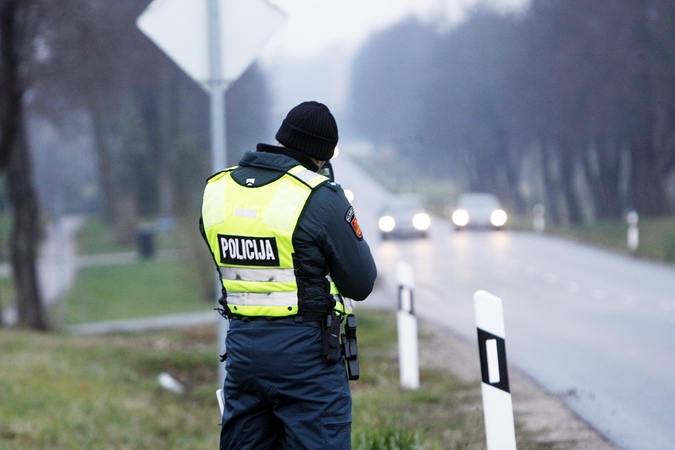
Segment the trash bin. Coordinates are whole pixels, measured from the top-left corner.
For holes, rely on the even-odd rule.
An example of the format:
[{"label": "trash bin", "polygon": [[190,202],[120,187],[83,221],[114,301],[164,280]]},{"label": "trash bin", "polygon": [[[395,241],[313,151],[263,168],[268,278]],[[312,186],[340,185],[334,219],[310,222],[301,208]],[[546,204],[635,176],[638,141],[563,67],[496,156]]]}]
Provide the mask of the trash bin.
[{"label": "trash bin", "polygon": [[141,224],[138,229],[138,248],[140,256],[144,259],[148,259],[154,257],[155,253],[154,230],[150,224]]}]

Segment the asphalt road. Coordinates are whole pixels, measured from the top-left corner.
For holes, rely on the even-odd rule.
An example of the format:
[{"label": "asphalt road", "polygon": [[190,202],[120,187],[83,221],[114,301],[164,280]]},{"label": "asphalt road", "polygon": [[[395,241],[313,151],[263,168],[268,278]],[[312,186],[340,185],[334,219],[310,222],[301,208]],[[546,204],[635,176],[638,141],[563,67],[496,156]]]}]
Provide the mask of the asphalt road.
[{"label": "asphalt road", "polygon": [[399,260],[413,265],[416,280],[415,307],[418,316],[445,326],[471,339],[475,339],[475,322],[472,299],[474,291],[482,289],[500,297],[504,303],[507,354],[510,365],[517,367],[550,391],[564,396],[567,405],[617,446],[629,450],[673,449],[675,441],[675,268],[639,260],[548,236],[523,232],[455,232],[444,219],[435,218],[429,239],[380,242],[376,229],[377,207],[388,194],[348,161],[339,159],[334,162],[337,180],[354,191],[356,214],[376,256],[382,285],[395,286],[395,265]]}]

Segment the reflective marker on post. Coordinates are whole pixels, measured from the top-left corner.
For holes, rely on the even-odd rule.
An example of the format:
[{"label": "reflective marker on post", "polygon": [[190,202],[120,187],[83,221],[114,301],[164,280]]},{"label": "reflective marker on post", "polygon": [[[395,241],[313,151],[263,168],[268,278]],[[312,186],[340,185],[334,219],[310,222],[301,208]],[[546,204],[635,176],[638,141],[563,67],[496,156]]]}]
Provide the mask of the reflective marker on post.
[{"label": "reflective marker on post", "polygon": [[406,263],[399,261],[396,268],[398,291],[398,298],[399,308],[397,314],[399,359],[401,387],[415,390],[419,388],[419,366],[418,355],[417,322],[414,312],[413,303],[413,294],[414,286],[413,267]]},{"label": "reflective marker on post", "polygon": [[639,232],[638,225],[639,217],[637,211],[630,211],[627,215],[628,230],[627,233],[627,245],[630,251],[632,252],[636,251],[639,245]]},{"label": "reflective marker on post", "polygon": [[505,345],[505,339],[502,300],[486,291],[479,290],[474,295],[474,301],[482,379],[482,393],[487,445],[488,450],[516,450],[516,445],[513,410],[508,375]]}]

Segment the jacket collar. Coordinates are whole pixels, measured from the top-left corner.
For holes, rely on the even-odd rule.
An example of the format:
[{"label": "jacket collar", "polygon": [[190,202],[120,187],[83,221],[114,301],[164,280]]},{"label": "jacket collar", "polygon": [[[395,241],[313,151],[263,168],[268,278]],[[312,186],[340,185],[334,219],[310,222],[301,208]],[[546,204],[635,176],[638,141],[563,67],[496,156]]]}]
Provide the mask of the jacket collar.
[{"label": "jacket collar", "polygon": [[288,156],[294,159],[301,164],[307,169],[314,172],[319,172],[319,166],[307,155],[297,150],[286,147],[279,146],[275,146],[267,144],[259,143],[256,150],[258,152],[277,154]]}]

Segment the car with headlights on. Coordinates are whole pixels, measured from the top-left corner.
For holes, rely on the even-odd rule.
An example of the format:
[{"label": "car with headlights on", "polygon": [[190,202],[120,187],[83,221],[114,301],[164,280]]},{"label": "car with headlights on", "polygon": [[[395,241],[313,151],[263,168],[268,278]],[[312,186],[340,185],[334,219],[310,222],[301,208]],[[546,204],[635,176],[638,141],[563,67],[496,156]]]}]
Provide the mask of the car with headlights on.
[{"label": "car with headlights on", "polygon": [[396,194],[391,196],[382,209],[381,208],[378,225],[382,239],[414,237],[426,237],[431,224],[431,220],[430,216],[426,210],[422,197],[416,194]]},{"label": "car with headlights on", "polygon": [[478,228],[501,229],[506,225],[507,219],[507,214],[503,209],[499,200],[496,195],[490,193],[474,192],[459,194],[456,204],[451,216],[452,222],[456,230],[461,230],[467,228]]}]

